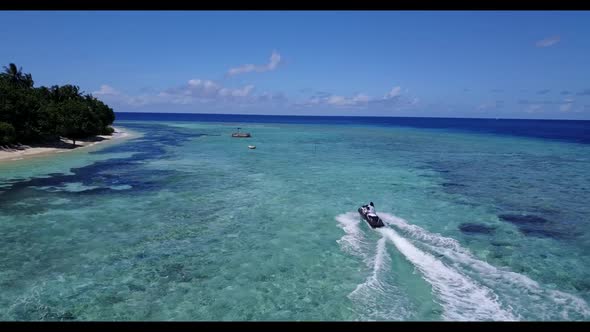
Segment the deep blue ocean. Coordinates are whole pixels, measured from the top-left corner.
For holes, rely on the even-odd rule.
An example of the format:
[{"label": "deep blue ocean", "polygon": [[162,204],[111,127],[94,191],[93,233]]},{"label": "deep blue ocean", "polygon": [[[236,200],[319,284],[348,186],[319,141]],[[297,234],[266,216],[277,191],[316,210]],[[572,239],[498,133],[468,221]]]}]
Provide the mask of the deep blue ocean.
[{"label": "deep blue ocean", "polygon": [[175,113],[141,113],[117,113],[117,119],[121,120],[150,121],[182,121],[215,122],[258,123],[269,123],[335,125],[360,125],[383,126],[403,126],[419,128],[444,129],[451,129],[485,133],[511,135],[533,137],[547,139],[555,139],[586,144],[590,143],[590,120],[544,120],[510,119],[453,118],[400,117],[369,117],[347,116],[291,116],[257,115],[215,114]]}]

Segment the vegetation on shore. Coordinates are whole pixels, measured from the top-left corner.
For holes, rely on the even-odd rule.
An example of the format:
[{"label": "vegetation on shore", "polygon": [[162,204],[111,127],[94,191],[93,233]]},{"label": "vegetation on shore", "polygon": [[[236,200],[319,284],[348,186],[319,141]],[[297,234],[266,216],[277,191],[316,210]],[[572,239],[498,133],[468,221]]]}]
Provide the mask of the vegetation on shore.
[{"label": "vegetation on shore", "polygon": [[22,68],[19,68],[11,62],[0,75],[0,146],[18,143],[41,143],[57,141],[62,137],[71,139],[74,147],[76,140],[98,135],[109,135],[114,132],[111,126],[115,119],[115,114],[109,106],[91,95],[81,92],[78,86],[69,85],[45,87],[43,86],[35,88],[33,79],[31,74],[22,72]]}]

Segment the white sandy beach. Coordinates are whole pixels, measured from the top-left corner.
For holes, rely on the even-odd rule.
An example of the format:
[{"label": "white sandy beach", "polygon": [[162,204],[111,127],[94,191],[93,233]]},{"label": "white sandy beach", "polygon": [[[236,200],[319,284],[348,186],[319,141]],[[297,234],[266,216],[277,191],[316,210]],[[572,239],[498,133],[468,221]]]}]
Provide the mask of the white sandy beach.
[{"label": "white sandy beach", "polygon": [[20,160],[31,157],[55,153],[59,153],[71,151],[76,151],[102,143],[125,138],[129,136],[128,132],[123,131],[119,128],[112,127],[115,131],[112,136],[104,135],[99,135],[94,138],[83,140],[76,140],[76,148],[72,149],[68,145],[72,145],[72,141],[67,139],[62,139],[61,143],[57,143],[54,147],[50,146],[36,147],[23,145],[21,150],[15,149],[6,149],[0,148],[0,163],[16,160]]}]

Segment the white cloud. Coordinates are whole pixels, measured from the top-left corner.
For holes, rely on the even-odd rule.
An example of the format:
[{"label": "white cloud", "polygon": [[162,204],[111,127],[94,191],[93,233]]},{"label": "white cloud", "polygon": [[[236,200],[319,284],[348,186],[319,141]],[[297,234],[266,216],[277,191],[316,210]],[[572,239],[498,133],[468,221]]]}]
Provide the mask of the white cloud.
[{"label": "white cloud", "polygon": [[260,102],[283,103],[287,102],[287,98],[284,94],[280,93],[278,93],[262,92],[262,93],[257,96],[256,95],[256,100]]},{"label": "white cloud", "polygon": [[540,111],[542,111],[542,105],[536,104],[531,104],[533,105],[529,105],[525,110],[525,112],[530,113],[536,113]]},{"label": "white cloud", "polygon": [[146,96],[140,96],[134,97],[127,95],[116,89],[108,85],[104,84],[105,85],[101,85],[99,90],[92,92],[92,95],[99,97],[107,102],[118,104],[126,104],[132,106],[141,106],[146,104]]},{"label": "white cloud", "polygon": [[564,104],[560,106],[560,111],[565,112],[567,112],[571,110],[573,104],[571,103],[566,103],[568,104]]},{"label": "white cloud", "polygon": [[477,110],[482,111],[498,109],[503,107],[504,105],[504,101],[502,100],[497,100],[495,101],[487,102],[480,104],[477,108]]},{"label": "white cloud", "polygon": [[295,106],[301,106],[306,107],[322,105],[343,108],[347,108],[366,107],[378,104],[388,106],[394,106],[399,109],[416,105],[420,102],[418,98],[411,98],[405,97],[402,93],[402,88],[398,86],[394,87],[382,97],[373,98],[363,93],[359,93],[353,96],[347,96],[333,95],[325,93],[320,93],[315,95],[300,103],[295,103]]},{"label": "white cloud", "polygon": [[381,97],[372,97],[364,93],[359,93],[349,96],[335,95],[323,92],[319,92],[300,103],[289,103],[289,99],[281,93],[262,92],[256,93],[255,86],[251,84],[237,87],[226,87],[215,81],[195,78],[189,80],[183,85],[159,91],[150,90],[137,95],[128,95],[108,85],[102,85],[99,90],[92,93],[115,107],[125,106],[134,108],[153,105],[199,105],[206,104],[212,106],[230,105],[235,107],[258,105],[285,105],[309,107],[314,106],[322,106],[354,109],[370,107],[372,105],[377,105],[393,110],[412,108],[420,102],[418,98],[408,96],[401,87],[397,86],[392,88]]},{"label": "white cloud", "polygon": [[561,112],[567,112],[571,110],[573,105],[574,99],[570,98],[566,98],[565,100],[564,98],[564,102],[561,106],[560,104],[560,108],[559,108]]},{"label": "white cloud", "polygon": [[94,95],[117,95],[121,93],[109,85],[103,84],[105,85],[101,85],[99,90],[92,93]]},{"label": "white cloud", "polygon": [[254,85],[247,85],[235,88],[224,87],[218,83],[210,80],[195,79],[191,79],[184,85],[167,89],[163,91],[157,91],[147,94],[132,96],[125,94],[108,85],[102,85],[100,89],[93,94],[108,103],[127,106],[135,107],[158,104],[192,105],[207,104],[217,104],[248,105],[258,103],[283,103],[287,100],[285,95],[266,92],[259,94],[254,94],[255,89]]},{"label": "white cloud", "polygon": [[238,88],[230,88],[224,87],[217,83],[210,80],[194,79],[190,79],[186,85],[169,89],[159,94],[162,100],[162,101],[183,104],[199,103],[216,102],[236,102],[245,101],[251,96],[254,89],[254,85],[248,85]]},{"label": "white cloud", "polygon": [[281,55],[277,52],[273,50],[268,64],[262,65],[247,64],[234,68],[229,69],[227,73],[230,77],[231,76],[244,73],[253,72],[265,72],[275,70],[278,66],[281,61]]},{"label": "white cloud", "polygon": [[232,92],[232,96],[237,97],[245,97],[249,95],[251,95],[250,94],[254,88],[254,86],[252,85],[249,85],[245,86],[240,89],[234,89]]},{"label": "white cloud", "polygon": [[352,100],[354,101],[352,102],[365,103],[370,101],[370,97],[368,95],[362,94],[357,94]]},{"label": "white cloud", "polygon": [[[366,105],[370,100],[370,96],[360,93],[352,97],[348,97],[333,95],[324,98],[325,103],[329,105],[340,106],[357,106]],[[317,103],[322,101],[320,97],[313,99],[314,103]]]},{"label": "white cloud", "polygon": [[556,44],[560,41],[560,36],[556,35],[557,36],[553,36],[537,41],[536,44],[537,47],[548,47],[552,46]]},{"label": "white cloud", "polygon": [[340,96],[331,96],[329,97],[328,97],[326,102],[329,104],[334,105],[346,105],[351,104],[352,101],[347,99],[346,97]]},{"label": "white cloud", "polygon": [[397,87],[393,87],[390,92],[387,93],[384,97],[384,99],[391,99],[396,97],[400,95],[401,91],[401,87],[399,86],[395,86]]},{"label": "white cloud", "polygon": [[223,88],[218,84],[210,80],[192,79],[187,82],[187,85],[177,88],[170,89],[166,92],[172,95],[182,95],[195,98],[202,99],[214,99],[218,97],[220,92]]}]

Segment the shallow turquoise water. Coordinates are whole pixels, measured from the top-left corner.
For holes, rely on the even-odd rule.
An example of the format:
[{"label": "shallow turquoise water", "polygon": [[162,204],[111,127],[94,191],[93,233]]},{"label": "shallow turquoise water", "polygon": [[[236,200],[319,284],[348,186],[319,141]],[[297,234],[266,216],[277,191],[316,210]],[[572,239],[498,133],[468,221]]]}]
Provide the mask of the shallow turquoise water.
[{"label": "shallow turquoise water", "polygon": [[[118,124],[143,136],[89,152],[78,152],[0,165],[0,320],[586,320],[590,319],[589,238],[590,145],[545,140],[425,129],[340,125],[253,124],[241,125],[253,134],[252,139],[234,139],[229,136],[237,124],[217,123],[124,121]],[[373,231],[359,219],[355,208],[372,200],[389,227]],[[249,144],[257,145],[257,150],[246,149]]]}]

